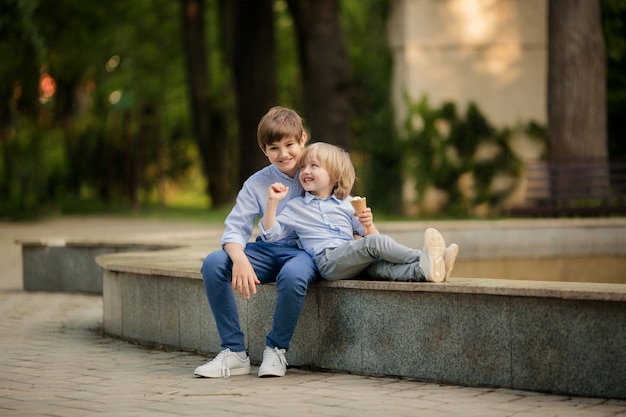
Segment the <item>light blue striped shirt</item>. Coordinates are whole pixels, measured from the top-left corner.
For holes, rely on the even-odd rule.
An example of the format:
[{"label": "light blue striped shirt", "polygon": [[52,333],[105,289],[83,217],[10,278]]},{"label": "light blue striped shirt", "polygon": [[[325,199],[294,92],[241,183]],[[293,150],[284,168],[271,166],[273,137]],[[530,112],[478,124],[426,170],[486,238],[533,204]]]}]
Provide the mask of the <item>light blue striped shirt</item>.
[{"label": "light blue striped shirt", "polygon": [[364,236],[363,227],[354,213],[349,197],[343,200],[339,200],[333,196],[323,199],[314,196],[306,191],[304,197],[293,198],[277,216],[275,225],[266,231],[259,220],[259,228],[262,239],[269,242],[278,240],[295,232],[299,238],[302,248],[313,257],[327,248],[333,248],[354,239],[354,233]]},{"label": "light blue striped shirt", "polygon": [[[278,208],[279,214],[291,199],[302,196],[304,191],[298,179],[297,173],[293,179],[286,175],[273,165],[269,165],[255,173],[246,180],[238,194],[235,205],[225,220],[225,229],[221,238],[222,246],[228,243],[237,242],[244,248],[252,235],[257,217],[262,218],[265,210],[268,197],[268,189],[271,184],[279,181],[290,188],[287,197],[280,202]],[[275,242],[279,244],[297,244],[297,236],[293,233],[283,235],[281,239]]]}]

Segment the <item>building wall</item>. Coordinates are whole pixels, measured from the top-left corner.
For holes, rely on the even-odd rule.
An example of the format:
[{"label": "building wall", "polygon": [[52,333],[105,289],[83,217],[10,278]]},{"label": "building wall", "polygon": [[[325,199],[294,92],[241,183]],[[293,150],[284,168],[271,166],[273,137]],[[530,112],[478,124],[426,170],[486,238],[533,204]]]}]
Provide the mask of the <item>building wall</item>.
[{"label": "building wall", "polygon": [[520,121],[534,120],[541,123],[546,122],[547,78],[547,0],[393,0],[389,26],[389,38],[394,57],[393,99],[399,124],[406,118],[405,93],[413,100],[418,100],[425,94],[432,105],[438,105],[445,101],[455,101],[463,110],[469,101],[474,101],[495,126],[508,126]]},{"label": "building wall", "polygon": [[[436,107],[447,101],[453,101],[462,114],[470,101],[475,102],[491,124],[497,127],[512,127],[520,122],[534,121],[545,125],[547,118],[547,24],[548,0],[393,0],[389,24],[389,40],[394,60],[392,93],[397,125],[402,126],[407,117],[406,97],[415,102],[426,96],[431,106]],[[446,190],[428,189],[422,199],[421,208],[416,205],[417,198],[414,178],[407,178],[403,187],[403,209],[406,214],[418,215],[421,211],[440,212],[446,200]],[[524,161],[537,160],[544,150],[544,145],[517,134],[510,142],[513,151]],[[525,183],[523,179],[504,205],[510,206],[523,202],[525,195]],[[476,208],[475,215],[485,215],[490,211],[487,206]]]}]

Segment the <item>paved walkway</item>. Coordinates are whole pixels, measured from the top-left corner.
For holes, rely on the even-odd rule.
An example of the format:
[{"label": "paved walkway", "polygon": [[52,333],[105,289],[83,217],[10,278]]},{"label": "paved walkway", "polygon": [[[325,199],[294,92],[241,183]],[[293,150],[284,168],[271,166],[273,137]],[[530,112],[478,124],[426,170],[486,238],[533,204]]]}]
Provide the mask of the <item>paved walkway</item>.
[{"label": "paved walkway", "polygon": [[217,379],[195,378],[191,372],[207,359],[192,353],[154,351],[102,336],[102,302],[100,297],[80,294],[30,293],[22,291],[20,249],[13,240],[38,237],[81,237],[193,231],[206,226],[200,224],[112,218],[70,218],[31,224],[0,223],[0,416],[180,416],[377,416],[481,416],[551,417],[556,416],[626,416],[626,402],[593,398],[575,398],[504,389],[458,387],[391,378],[381,378],[290,369],[284,378],[260,379],[254,375]]}]

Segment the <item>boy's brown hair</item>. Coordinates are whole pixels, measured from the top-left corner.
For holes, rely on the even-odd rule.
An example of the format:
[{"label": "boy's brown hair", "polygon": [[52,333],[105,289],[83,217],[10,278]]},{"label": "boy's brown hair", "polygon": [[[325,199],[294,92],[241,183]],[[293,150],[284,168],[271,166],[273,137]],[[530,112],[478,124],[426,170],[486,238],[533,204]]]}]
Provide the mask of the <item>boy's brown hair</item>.
[{"label": "boy's brown hair", "polygon": [[257,130],[257,138],[260,148],[265,152],[267,146],[280,141],[286,137],[293,137],[299,144],[303,140],[304,134],[303,120],[299,114],[293,110],[279,106],[275,106],[268,111],[259,122]]},{"label": "boy's brown hair", "polygon": [[328,172],[330,179],[335,185],[333,192],[336,198],[343,200],[350,194],[356,180],[355,170],[348,152],[337,146],[322,142],[317,142],[310,145],[304,149],[301,155],[301,165],[303,165],[308,161],[313,158],[317,159],[324,169]]}]

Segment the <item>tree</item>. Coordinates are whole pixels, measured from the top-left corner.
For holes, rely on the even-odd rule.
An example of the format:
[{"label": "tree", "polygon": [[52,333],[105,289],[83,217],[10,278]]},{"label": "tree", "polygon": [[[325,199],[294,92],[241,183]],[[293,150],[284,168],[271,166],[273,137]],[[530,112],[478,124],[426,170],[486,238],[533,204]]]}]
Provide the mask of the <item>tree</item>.
[{"label": "tree", "polygon": [[273,0],[223,0],[221,4],[223,17],[222,24],[226,25],[225,34],[228,49],[227,55],[232,66],[235,80],[238,127],[239,162],[238,177],[238,184],[242,184],[249,176],[267,164],[267,159],[259,150],[256,132],[259,121],[269,108],[277,104],[276,73],[273,4]]},{"label": "tree", "polygon": [[626,112],[626,21],[626,3],[622,0],[602,0],[602,22],[606,47],[607,61],[607,121],[608,151],[611,159],[626,160],[626,142],[622,140],[623,133],[626,128],[626,121],[623,116]]},{"label": "tree", "polygon": [[295,25],[297,43],[299,51],[299,61],[304,89],[304,111],[308,125],[311,130],[312,140],[328,141],[350,150],[352,144],[351,123],[352,109],[351,105],[349,63],[339,18],[340,14],[339,0],[287,0]]},{"label": "tree", "polygon": [[208,180],[208,192],[215,206],[220,206],[230,201],[230,192],[227,168],[227,148],[224,135],[223,118],[214,108],[211,104],[210,78],[204,26],[205,19],[204,6],[204,0],[181,0],[183,36],[187,73],[188,90],[194,136],[201,156],[203,172]]},{"label": "tree", "polygon": [[548,80],[548,121],[549,159],[553,161],[581,161],[607,157],[606,116],[606,56],[602,30],[599,0],[549,0],[549,57]]},{"label": "tree", "polygon": [[35,118],[38,113],[38,84],[29,81],[38,79],[41,56],[45,55],[45,45],[34,21],[34,3],[6,1],[0,5],[0,56],[12,58],[0,61],[0,124],[0,197],[0,217],[11,211],[23,212],[27,205],[23,184],[27,182],[28,167],[20,161],[20,156],[26,152],[29,145],[18,139],[15,134],[20,114]]},{"label": "tree", "polygon": [[606,117],[606,60],[599,0],[549,0],[549,53],[548,76],[548,159],[551,163],[551,194],[568,196],[574,182],[578,193],[584,189],[589,197],[600,196],[609,188],[609,171],[607,163],[608,151]]},{"label": "tree", "polygon": [[399,137],[394,125],[391,83],[393,63],[387,37],[380,35],[386,33],[390,5],[388,0],[342,0],[342,21],[349,57],[353,87],[351,96],[354,113],[351,122],[355,139],[352,148],[359,179],[354,191],[369,196],[375,212],[400,214],[402,211],[402,195],[397,188],[388,185],[403,183],[404,164],[400,162],[405,155],[404,143]]}]

